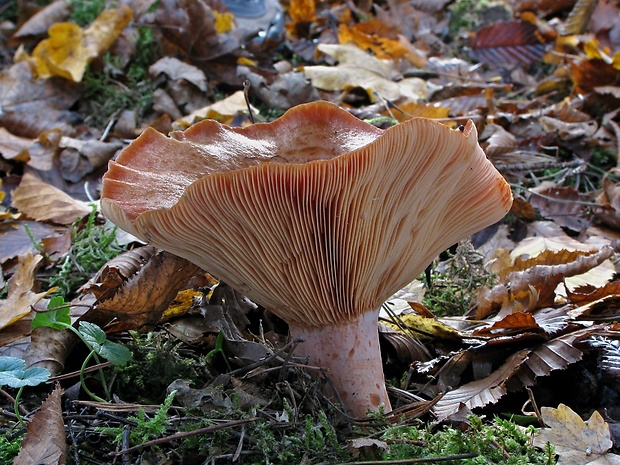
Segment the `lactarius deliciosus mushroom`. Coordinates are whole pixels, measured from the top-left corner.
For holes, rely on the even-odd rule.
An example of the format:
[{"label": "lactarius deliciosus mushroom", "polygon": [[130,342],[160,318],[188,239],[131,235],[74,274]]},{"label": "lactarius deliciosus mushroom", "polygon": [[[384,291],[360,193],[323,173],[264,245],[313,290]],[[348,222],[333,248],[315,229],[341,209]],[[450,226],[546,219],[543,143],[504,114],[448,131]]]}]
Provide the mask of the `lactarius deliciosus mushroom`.
[{"label": "lactarius deliciosus mushroom", "polygon": [[103,181],[101,208],[110,220],[142,240],[194,262],[288,322],[291,336],[303,338],[298,350],[309,357],[309,364],[322,367],[351,415],[361,418],[370,410],[391,410],[383,375],[377,324],[379,307],[389,296],[416,278],[439,252],[504,217],[513,199],[508,184],[488,160],[478,144],[476,129],[470,121],[461,131],[427,119],[412,119],[384,131],[358,119],[327,101],[296,106],[276,121],[237,129],[207,120],[168,137],[148,128],[111,163]]}]

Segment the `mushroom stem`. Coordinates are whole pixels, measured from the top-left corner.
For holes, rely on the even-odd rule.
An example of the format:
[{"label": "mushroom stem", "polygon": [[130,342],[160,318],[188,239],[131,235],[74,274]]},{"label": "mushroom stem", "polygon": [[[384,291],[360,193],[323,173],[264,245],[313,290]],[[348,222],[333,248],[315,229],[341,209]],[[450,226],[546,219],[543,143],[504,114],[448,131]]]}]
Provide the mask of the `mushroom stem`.
[{"label": "mushroom stem", "polygon": [[368,410],[377,411],[381,408],[386,412],[392,411],[385,384],[379,343],[378,326],[379,309],[361,314],[357,318],[335,326],[311,327],[289,324],[291,338],[301,338],[305,341],[299,345],[299,352],[309,357],[309,364],[326,369],[326,374],[342,400],[349,410],[348,414],[356,418],[367,416]]}]

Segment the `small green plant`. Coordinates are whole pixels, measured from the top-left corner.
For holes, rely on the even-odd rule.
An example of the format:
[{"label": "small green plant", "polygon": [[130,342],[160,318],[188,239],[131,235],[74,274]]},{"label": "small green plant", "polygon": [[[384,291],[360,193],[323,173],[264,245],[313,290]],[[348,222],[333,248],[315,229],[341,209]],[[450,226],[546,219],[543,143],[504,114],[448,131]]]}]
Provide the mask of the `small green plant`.
[{"label": "small green plant", "polygon": [[22,426],[26,426],[19,412],[19,401],[23,392],[24,387],[29,386],[36,386],[48,380],[50,376],[50,372],[46,368],[36,367],[26,368],[26,363],[23,359],[7,356],[0,356],[0,386],[7,386],[18,389],[18,391],[14,399],[14,412]]},{"label": "small green plant", "polygon": [[[105,402],[105,400],[91,392],[85,383],[84,372],[89,362],[93,358],[100,364],[99,356],[115,365],[124,366],[131,358],[131,353],[128,348],[120,344],[107,340],[107,335],[102,329],[93,323],[81,321],[77,329],[71,324],[69,313],[69,307],[60,295],[50,299],[47,312],[37,313],[32,321],[32,328],[43,327],[48,327],[59,330],[68,329],[78,336],[90,350],[81,367],[80,374],[81,385],[85,392],[92,398],[101,402]],[[102,370],[99,371],[103,387],[108,397],[107,387]]]},{"label": "small green plant", "polygon": [[21,443],[24,438],[24,434],[12,435],[8,434],[10,433],[5,433],[0,435],[0,464],[11,464],[21,449]]},{"label": "small green plant", "polygon": [[[153,416],[149,418],[142,407],[135,416],[129,416],[128,421],[136,423],[132,429],[129,437],[131,446],[143,443],[163,436],[167,433],[167,429],[171,424],[167,414],[171,406],[177,391],[171,391]],[[117,444],[122,444],[123,438],[123,425],[116,427],[109,427],[97,428],[101,433],[113,437],[112,441]]]},{"label": "small green plant", "polygon": [[92,23],[97,17],[100,14],[106,9],[106,0],[67,0],[68,5],[70,8],[70,12],[69,19],[81,26],[86,26]]},{"label": "small green plant", "polygon": [[50,287],[58,287],[57,293],[66,299],[70,298],[78,287],[82,285],[107,262],[123,251],[116,243],[116,227],[110,228],[96,223],[97,213],[96,207],[92,204],[92,210],[82,227],[80,219],[74,223],[71,234],[72,238],[72,244],[69,251],[59,264],[56,272],[49,280]]},{"label": "small green plant", "polygon": [[470,241],[463,241],[458,246],[455,253],[446,260],[433,267],[431,284],[424,298],[423,303],[438,316],[455,315],[462,315],[468,309],[472,294],[479,287],[485,285],[492,285],[495,277],[484,266],[482,255],[474,249]]},{"label": "small green plant", "polygon": [[136,38],[135,55],[128,64],[122,63],[120,59],[109,52],[103,55],[103,67],[88,67],[83,79],[84,87],[82,102],[84,106],[81,110],[86,114],[85,123],[103,128],[123,110],[133,110],[139,118],[151,108],[152,102],[152,96],[157,84],[148,75],[148,68],[160,57],[159,43],[152,28],[140,27]]},{"label": "small green plant", "polygon": [[393,428],[381,437],[389,444],[389,450],[383,458],[389,460],[454,456],[464,454],[476,454],[475,457],[458,460],[458,464],[467,465],[495,464],[502,465],[551,465],[555,463],[555,451],[551,445],[540,451],[531,444],[531,437],[535,431],[534,427],[522,428],[507,420],[496,418],[489,424],[485,423],[481,417],[474,415],[469,416],[470,427],[466,431],[448,426],[433,434],[429,426],[425,427],[406,426]]}]

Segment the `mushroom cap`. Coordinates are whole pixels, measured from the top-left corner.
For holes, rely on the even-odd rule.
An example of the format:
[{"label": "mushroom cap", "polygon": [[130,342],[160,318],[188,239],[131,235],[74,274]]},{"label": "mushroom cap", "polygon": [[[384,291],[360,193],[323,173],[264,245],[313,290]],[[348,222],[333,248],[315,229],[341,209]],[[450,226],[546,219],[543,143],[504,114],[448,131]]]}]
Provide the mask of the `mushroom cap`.
[{"label": "mushroom cap", "polygon": [[168,138],[149,129],[125,149],[103,177],[101,209],[110,220],[142,240],[194,262],[287,321],[303,327],[342,324],[380,306],[384,300],[417,277],[439,252],[504,217],[513,201],[509,186],[478,145],[476,127],[469,121],[462,132],[433,121],[417,117],[383,131],[324,101],[296,106],[274,122],[253,125],[246,128],[233,128],[206,120]]}]

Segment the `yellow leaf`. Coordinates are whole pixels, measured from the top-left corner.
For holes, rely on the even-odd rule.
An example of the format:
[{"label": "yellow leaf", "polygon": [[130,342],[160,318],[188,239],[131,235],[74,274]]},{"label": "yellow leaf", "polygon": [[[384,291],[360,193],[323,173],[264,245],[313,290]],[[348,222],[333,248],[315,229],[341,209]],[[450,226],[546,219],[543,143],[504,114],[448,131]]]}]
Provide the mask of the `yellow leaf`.
[{"label": "yellow leaf", "polygon": [[215,28],[217,33],[220,34],[228,32],[235,28],[234,15],[228,12],[224,13],[221,13],[213,9],[213,11],[215,18]]},{"label": "yellow leaf", "polygon": [[203,297],[203,293],[190,289],[186,289],[178,292],[176,297],[170,304],[168,308],[163,313],[161,321],[167,321],[175,317],[181,316],[187,313],[194,304],[194,297],[200,298]]},{"label": "yellow leaf", "polygon": [[[101,13],[86,30],[82,30],[78,25],[68,22],[55,23],[48,30],[49,38],[42,41],[36,46],[33,52],[33,57],[35,61],[35,71],[38,77],[43,78],[58,76],[77,82],[81,81],[88,62],[107,50],[114,42],[132,18],[132,12],[130,8],[124,5],[116,10],[107,10]],[[30,61],[27,55],[22,54],[21,59]]]},{"label": "yellow leaf", "polygon": [[49,38],[42,41],[37,45],[33,52],[33,56],[36,61],[36,71],[37,76],[44,79],[54,76],[59,76],[76,82],[80,81],[83,75],[88,59],[87,53],[82,44],[83,38],[83,31],[79,26],[73,23],[63,22],[52,25],[48,30]]},{"label": "yellow leaf", "polygon": [[84,46],[87,50],[90,58],[96,57],[108,50],[113,44],[127,25],[131,22],[133,14],[131,8],[126,5],[123,5],[117,9],[107,10],[102,12],[84,32]]},{"label": "yellow leaf", "polygon": [[18,270],[8,281],[8,295],[6,299],[0,300],[0,329],[7,327],[25,316],[31,311],[31,306],[35,304],[50,292],[54,292],[55,289],[51,289],[45,292],[37,293],[33,292],[34,281],[38,265],[42,258],[41,254],[34,256],[29,253],[20,257]]},{"label": "yellow leaf", "polygon": [[313,0],[291,0],[289,10],[289,14],[294,23],[309,22],[313,22],[316,18],[315,14],[316,10],[315,1]]}]

